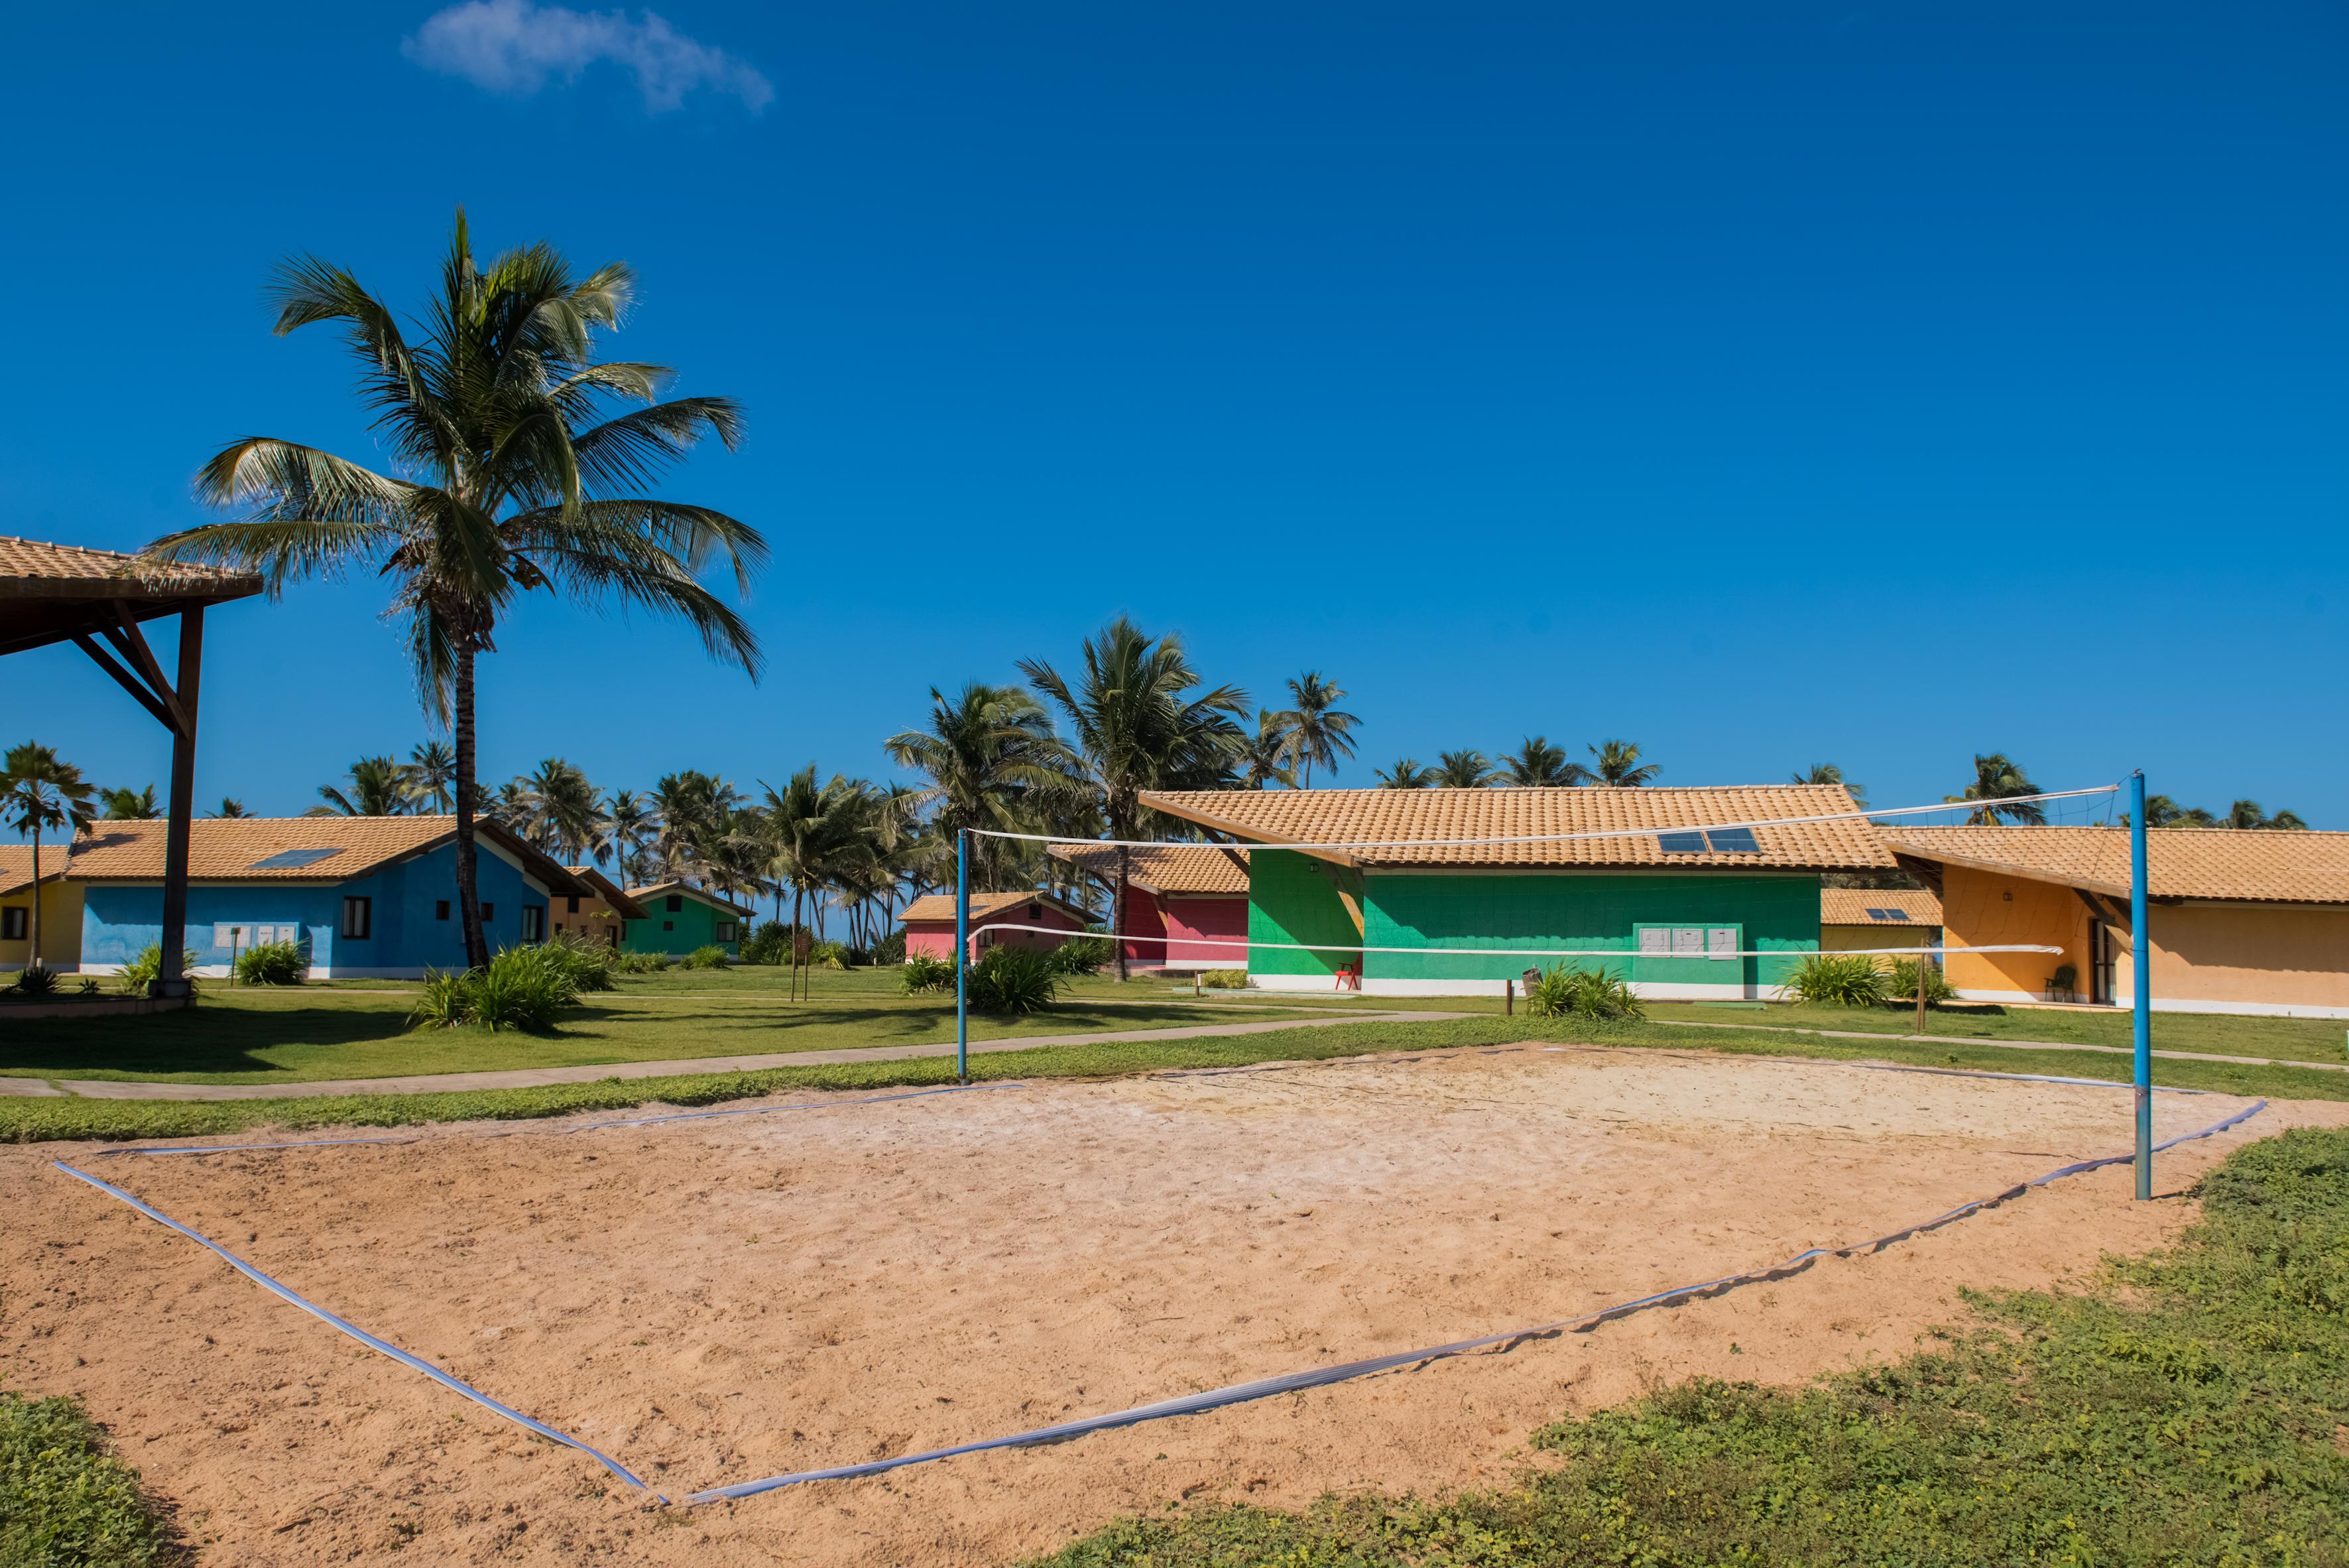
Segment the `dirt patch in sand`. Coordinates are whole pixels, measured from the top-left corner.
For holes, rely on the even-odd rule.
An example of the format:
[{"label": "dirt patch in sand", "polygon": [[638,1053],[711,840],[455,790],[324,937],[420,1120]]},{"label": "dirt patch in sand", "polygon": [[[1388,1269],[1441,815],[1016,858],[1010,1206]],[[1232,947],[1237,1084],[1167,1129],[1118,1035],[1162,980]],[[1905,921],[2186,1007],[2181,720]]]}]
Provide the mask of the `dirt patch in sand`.
[{"label": "dirt patch in sand", "polygon": [[[331,1309],[626,1462],[671,1493],[993,1436],[1278,1372],[1539,1323],[1898,1228],[2067,1161],[2127,1147],[2125,1091],[1684,1053],[1524,1048],[1006,1089],[568,1134],[552,1125],[437,1128],[409,1143],[176,1158],[102,1158],[56,1146],[0,1151],[12,1212],[0,1244],[0,1377],[22,1391],[77,1393],[181,1514],[204,1563],[297,1563],[402,1554],[419,1562],[988,1563],[1046,1549],[1125,1511],[1237,1497],[1295,1504],[1330,1488],[1452,1488],[1506,1480],[1533,1426],[1696,1373],[1781,1381],[1900,1352],[1955,1311],[1955,1287],[2039,1284],[2172,1234],[2185,1204],[2131,1205],[2126,1168],[2092,1173],[1880,1253],[1546,1342],[1039,1449],[992,1453],[696,1510],[648,1508],[585,1458],[535,1439],[265,1295],[208,1253],[47,1164],[57,1153],[129,1189]],[[2177,1190],[2240,1141],[2302,1121],[2349,1121],[2349,1106],[2293,1104],[2162,1159],[2159,1186]],[[2243,1101],[2159,1095],[2162,1134],[2210,1124]]]}]

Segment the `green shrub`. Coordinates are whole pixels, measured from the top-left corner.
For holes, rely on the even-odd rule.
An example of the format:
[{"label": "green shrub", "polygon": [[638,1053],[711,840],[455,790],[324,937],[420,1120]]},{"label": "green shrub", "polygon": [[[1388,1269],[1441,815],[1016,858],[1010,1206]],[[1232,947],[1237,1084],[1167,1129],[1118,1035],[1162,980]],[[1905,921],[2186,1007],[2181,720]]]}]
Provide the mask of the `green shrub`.
[{"label": "green shrub", "polygon": [[623,951],[615,954],[614,967],[617,974],[636,975],[663,972],[672,966],[673,960],[665,953]]},{"label": "green shrub", "polygon": [[1107,935],[1091,934],[1070,938],[1049,952],[1046,959],[1056,974],[1071,976],[1092,974],[1112,962],[1114,957],[1113,944]]},{"label": "green shrub", "polygon": [[237,955],[234,971],[238,982],[250,985],[290,985],[301,984],[306,978],[308,964],[300,943],[279,942],[256,944]]},{"label": "green shrub", "polygon": [[768,921],[759,924],[750,938],[741,944],[740,958],[742,963],[763,965],[781,965],[789,959],[792,926],[785,923]]},{"label": "green shrub", "polygon": [[1035,1013],[1054,1003],[1066,977],[1055,970],[1046,954],[1020,947],[991,946],[971,968],[967,982],[968,1005],[979,1012],[1002,1015]]},{"label": "green shrub", "polygon": [[893,931],[875,944],[869,955],[869,962],[875,965],[885,965],[901,963],[906,958],[905,932],[901,928]]},{"label": "green shrub", "polygon": [[1941,966],[1915,958],[1895,959],[1891,965],[1887,988],[1890,997],[1915,1002],[1919,969],[1921,962],[1926,976],[1926,999],[1929,1005],[1938,1005],[1955,998],[1957,990],[1947,981]]},{"label": "green shrub", "polygon": [[570,957],[554,944],[543,944],[506,949],[494,955],[488,967],[458,975],[428,971],[422,993],[409,1016],[411,1026],[450,1026],[461,1023],[483,1025],[493,1032],[514,1028],[536,1031],[550,1028],[560,1011],[576,1001],[579,993],[573,977]]},{"label": "green shrub", "polygon": [[930,993],[953,990],[955,984],[956,967],[950,961],[929,954],[916,954],[905,960],[900,970],[904,989],[910,994]]},{"label": "green shrub", "polygon": [[468,1021],[471,998],[466,973],[446,972],[427,968],[419,998],[407,1016],[409,1027],[450,1027]]},{"label": "green shrub", "polygon": [[56,991],[57,985],[57,976],[55,970],[45,965],[29,965],[18,973],[12,988],[19,994],[30,996],[48,995]]},{"label": "green shrub", "polygon": [[828,940],[811,943],[806,961],[809,967],[845,971],[850,965],[851,954],[846,944],[838,941]]},{"label": "green shrub", "polygon": [[542,945],[544,960],[564,969],[570,980],[574,993],[583,994],[615,990],[618,965],[616,951],[585,933],[561,932]]},{"label": "green shrub", "polygon": [[1873,1006],[1882,1003],[1886,995],[1886,976],[1869,955],[1816,953],[1807,954],[1783,984],[1785,993],[1804,1002],[1852,1007]]},{"label": "green shrub", "polygon": [[80,980],[77,989],[80,995],[92,995],[99,994],[101,988],[96,978],[85,977]]},{"label": "green shrub", "polygon": [[1526,987],[1526,1012],[1535,1016],[1576,1016],[1599,1020],[1637,1020],[1645,1017],[1643,1006],[1627,984],[1602,967],[1570,967],[1561,965],[1544,968],[1537,980]]},{"label": "green shrub", "polygon": [[[118,975],[123,989],[133,995],[143,995],[160,974],[161,955],[160,944],[150,944],[136,959],[122,967]],[[192,993],[200,988],[194,971],[199,956],[193,949],[184,949],[182,970]]]},{"label": "green shrub", "polygon": [[109,1454],[104,1435],[75,1402],[66,1398],[31,1398],[0,1389],[0,1563],[29,1568],[135,1568],[180,1561],[160,1512],[143,1494],[135,1470]]},{"label": "green shrub", "polygon": [[695,949],[678,960],[679,967],[690,970],[722,969],[729,967],[733,961],[721,945],[708,944]]},{"label": "green shrub", "polygon": [[1249,972],[1244,968],[1235,969],[1214,969],[1201,972],[1198,982],[1206,988],[1226,989],[1247,989],[1250,984]]}]

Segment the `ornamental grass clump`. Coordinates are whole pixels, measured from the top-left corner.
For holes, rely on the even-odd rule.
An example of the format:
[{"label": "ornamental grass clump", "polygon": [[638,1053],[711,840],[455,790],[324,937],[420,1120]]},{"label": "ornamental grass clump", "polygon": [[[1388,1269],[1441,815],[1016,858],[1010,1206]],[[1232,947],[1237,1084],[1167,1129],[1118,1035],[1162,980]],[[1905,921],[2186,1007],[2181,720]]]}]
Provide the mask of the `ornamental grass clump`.
[{"label": "ornamental grass clump", "polygon": [[544,960],[564,969],[575,993],[584,994],[615,990],[618,958],[614,949],[584,933],[559,933],[540,947]]},{"label": "ornamental grass clump", "polygon": [[1869,955],[1816,953],[1806,955],[1783,984],[1785,994],[1806,1003],[1850,1007],[1868,1007],[1881,1005],[1887,995],[1887,977]]},{"label": "ornamental grass clump", "polygon": [[970,971],[968,980],[968,1000],[971,1008],[983,1013],[1004,1015],[1029,1014],[1043,1010],[1056,1000],[1066,977],[1054,969],[1047,955],[1025,948],[998,946],[989,948]]},{"label": "ornamental grass clump", "polygon": [[1526,1011],[1534,1016],[1570,1016],[1602,1021],[1628,1021],[1644,1018],[1644,1008],[1628,985],[1603,968],[1568,967],[1562,965],[1545,968],[1526,991]]},{"label": "ornamental grass clump", "polygon": [[[117,976],[124,991],[135,995],[143,995],[160,974],[161,952],[160,944],[151,944],[131,962],[122,966]],[[194,971],[199,956],[193,949],[183,949],[182,973],[192,995],[200,988]]]},{"label": "ornamental grass clump", "polygon": [[1940,966],[1913,958],[1895,960],[1890,968],[1887,990],[1889,996],[1913,1004],[1917,992],[1919,971],[1921,964],[1925,976],[1926,1000],[1929,1006],[1937,1006],[1955,998],[1957,994]]},{"label": "ornamental grass clump", "polygon": [[1090,934],[1070,938],[1050,951],[1046,959],[1056,974],[1072,977],[1093,973],[1110,963],[1113,956],[1112,944],[1105,935]]},{"label": "ornamental grass clump", "polygon": [[916,954],[907,957],[900,970],[903,987],[907,994],[918,994],[951,991],[955,985],[955,966],[950,961],[926,954]]},{"label": "ornamental grass clump", "polygon": [[1199,983],[1204,988],[1219,989],[1246,989],[1250,985],[1249,972],[1245,969],[1211,969],[1201,972],[1198,977]]},{"label": "ornamental grass clump", "polygon": [[411,1027],[445,1027],[463,1024],[480,1025],[496,1033],[508,1029],[540,1031],[551,1028],[559,1012],[576,1002],[579,993],[566,958],[545,944],[502,950],[484,968],[460,974],[428,971],[420,998],[409,1015]]},{"label": "ornamental grass clump", "polygon": [[57,985],[57,971],[44,965],[33,964],[18,973],[11,987],[16,993],[28,996],[45,996],[54,993]]},{"label": "ornamental grass clump", "polygon": [[706,944],[691,951],[678,961],[679,967],[689,970],[713,970],[729,968],[733,961],[721,945]]},{"label": "ornamental grass clump", "polygon": [[249,985],[295,985],[307,979],[308,963],[300,944],[295,942],[273,942],[255,944],[238,954],[233,970],[238,983]]}]

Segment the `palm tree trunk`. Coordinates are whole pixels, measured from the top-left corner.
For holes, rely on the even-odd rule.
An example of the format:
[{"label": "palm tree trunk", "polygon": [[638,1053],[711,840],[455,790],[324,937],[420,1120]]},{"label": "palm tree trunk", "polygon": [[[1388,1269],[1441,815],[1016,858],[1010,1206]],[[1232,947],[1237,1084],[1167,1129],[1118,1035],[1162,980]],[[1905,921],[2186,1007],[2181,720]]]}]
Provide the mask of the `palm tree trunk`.
[{"label": "palm tree trunk", "polygon": [[456,776],[455,798],[458,898],[467,966],[471,968],[486,967],[489,956],[480,912],[473,811],[476,767],[475,696],[475,653],[468,640],[457,651],[453,719]]},{"label": "palm tree trunk", "polygon": [[799,955],[801,927],[803,912],[803,889],[794,882],[792,923],[789,944],[791,967],[790,997],[797,1000],[799,979]]},{"label": "palm tree trunk", "polygon": [[1128,960],[1123,940],[1131,851],[1130,847],[1121,844],[1119,851],[1118,873],[1112,914],[1112,939],[1117,959],[1118,980],[1123,984],[1129,979]]},{"label": "palm tree trunk", "polygon": [[33,860],[33,881],[29,923],[29,942],[28,968],[39,967],[41,959],[41,925],[40,915],[43,886],[40,876],[41,825],[38,805],[29,814]]}]

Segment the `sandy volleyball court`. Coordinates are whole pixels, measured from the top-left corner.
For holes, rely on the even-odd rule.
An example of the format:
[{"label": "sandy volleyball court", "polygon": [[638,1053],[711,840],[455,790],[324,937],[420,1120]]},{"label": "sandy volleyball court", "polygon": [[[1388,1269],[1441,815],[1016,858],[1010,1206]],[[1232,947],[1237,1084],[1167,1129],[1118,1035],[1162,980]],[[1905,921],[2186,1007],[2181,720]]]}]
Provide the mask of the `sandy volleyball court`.
[{"label": "sandy volleyball court", "polygon": [[[1554,1340],[1042,1449],[992,1453],[694,1510],[649,1508],[584,1456],[542,1442],[265,1295],[201,1249],[48,1166],[58,1156],[122,1185],[326,1306],[630,1465],[669,1493],[966,1441],[1262,1376],[1537,1323],[1900,1227],[2059,1164],[2128,1146],[2125,1091],[1693,1054],[1532,1048],[995,1090],[570,1134],[553,1124],[434,1129],[412,1143],[180,1158],[93,1158],[86,1146],[0,1150],[11,1210],[0,1247],[0,1376],[21,1391],[78,1393],[180,1515],[207,1565],[372,1560],[397,1544],[415,1562],[989,1563],[1047,1549],[1124,1511],[1240,1496],[1293,1504],[1330,1488],[1457,1486],[1506,1480],[1531,1427],[1694,1373],[1782,1380],[1900,1351],[1953,1313],[1956,1286],[2034,1284],[2158,1243],[2188,1216],[2182,1202],[2130,1205],[2126,1168],[2095,1172],[1880,1253]],[[2349,1106],[2292,1104],[2163,1159],[2158,1187],[2175,1190],[2240,1142],[2301,1121],[2349,1121]],[[2244,1101],[2158,1095],[2159,1136],[2209,1124]]]}]

